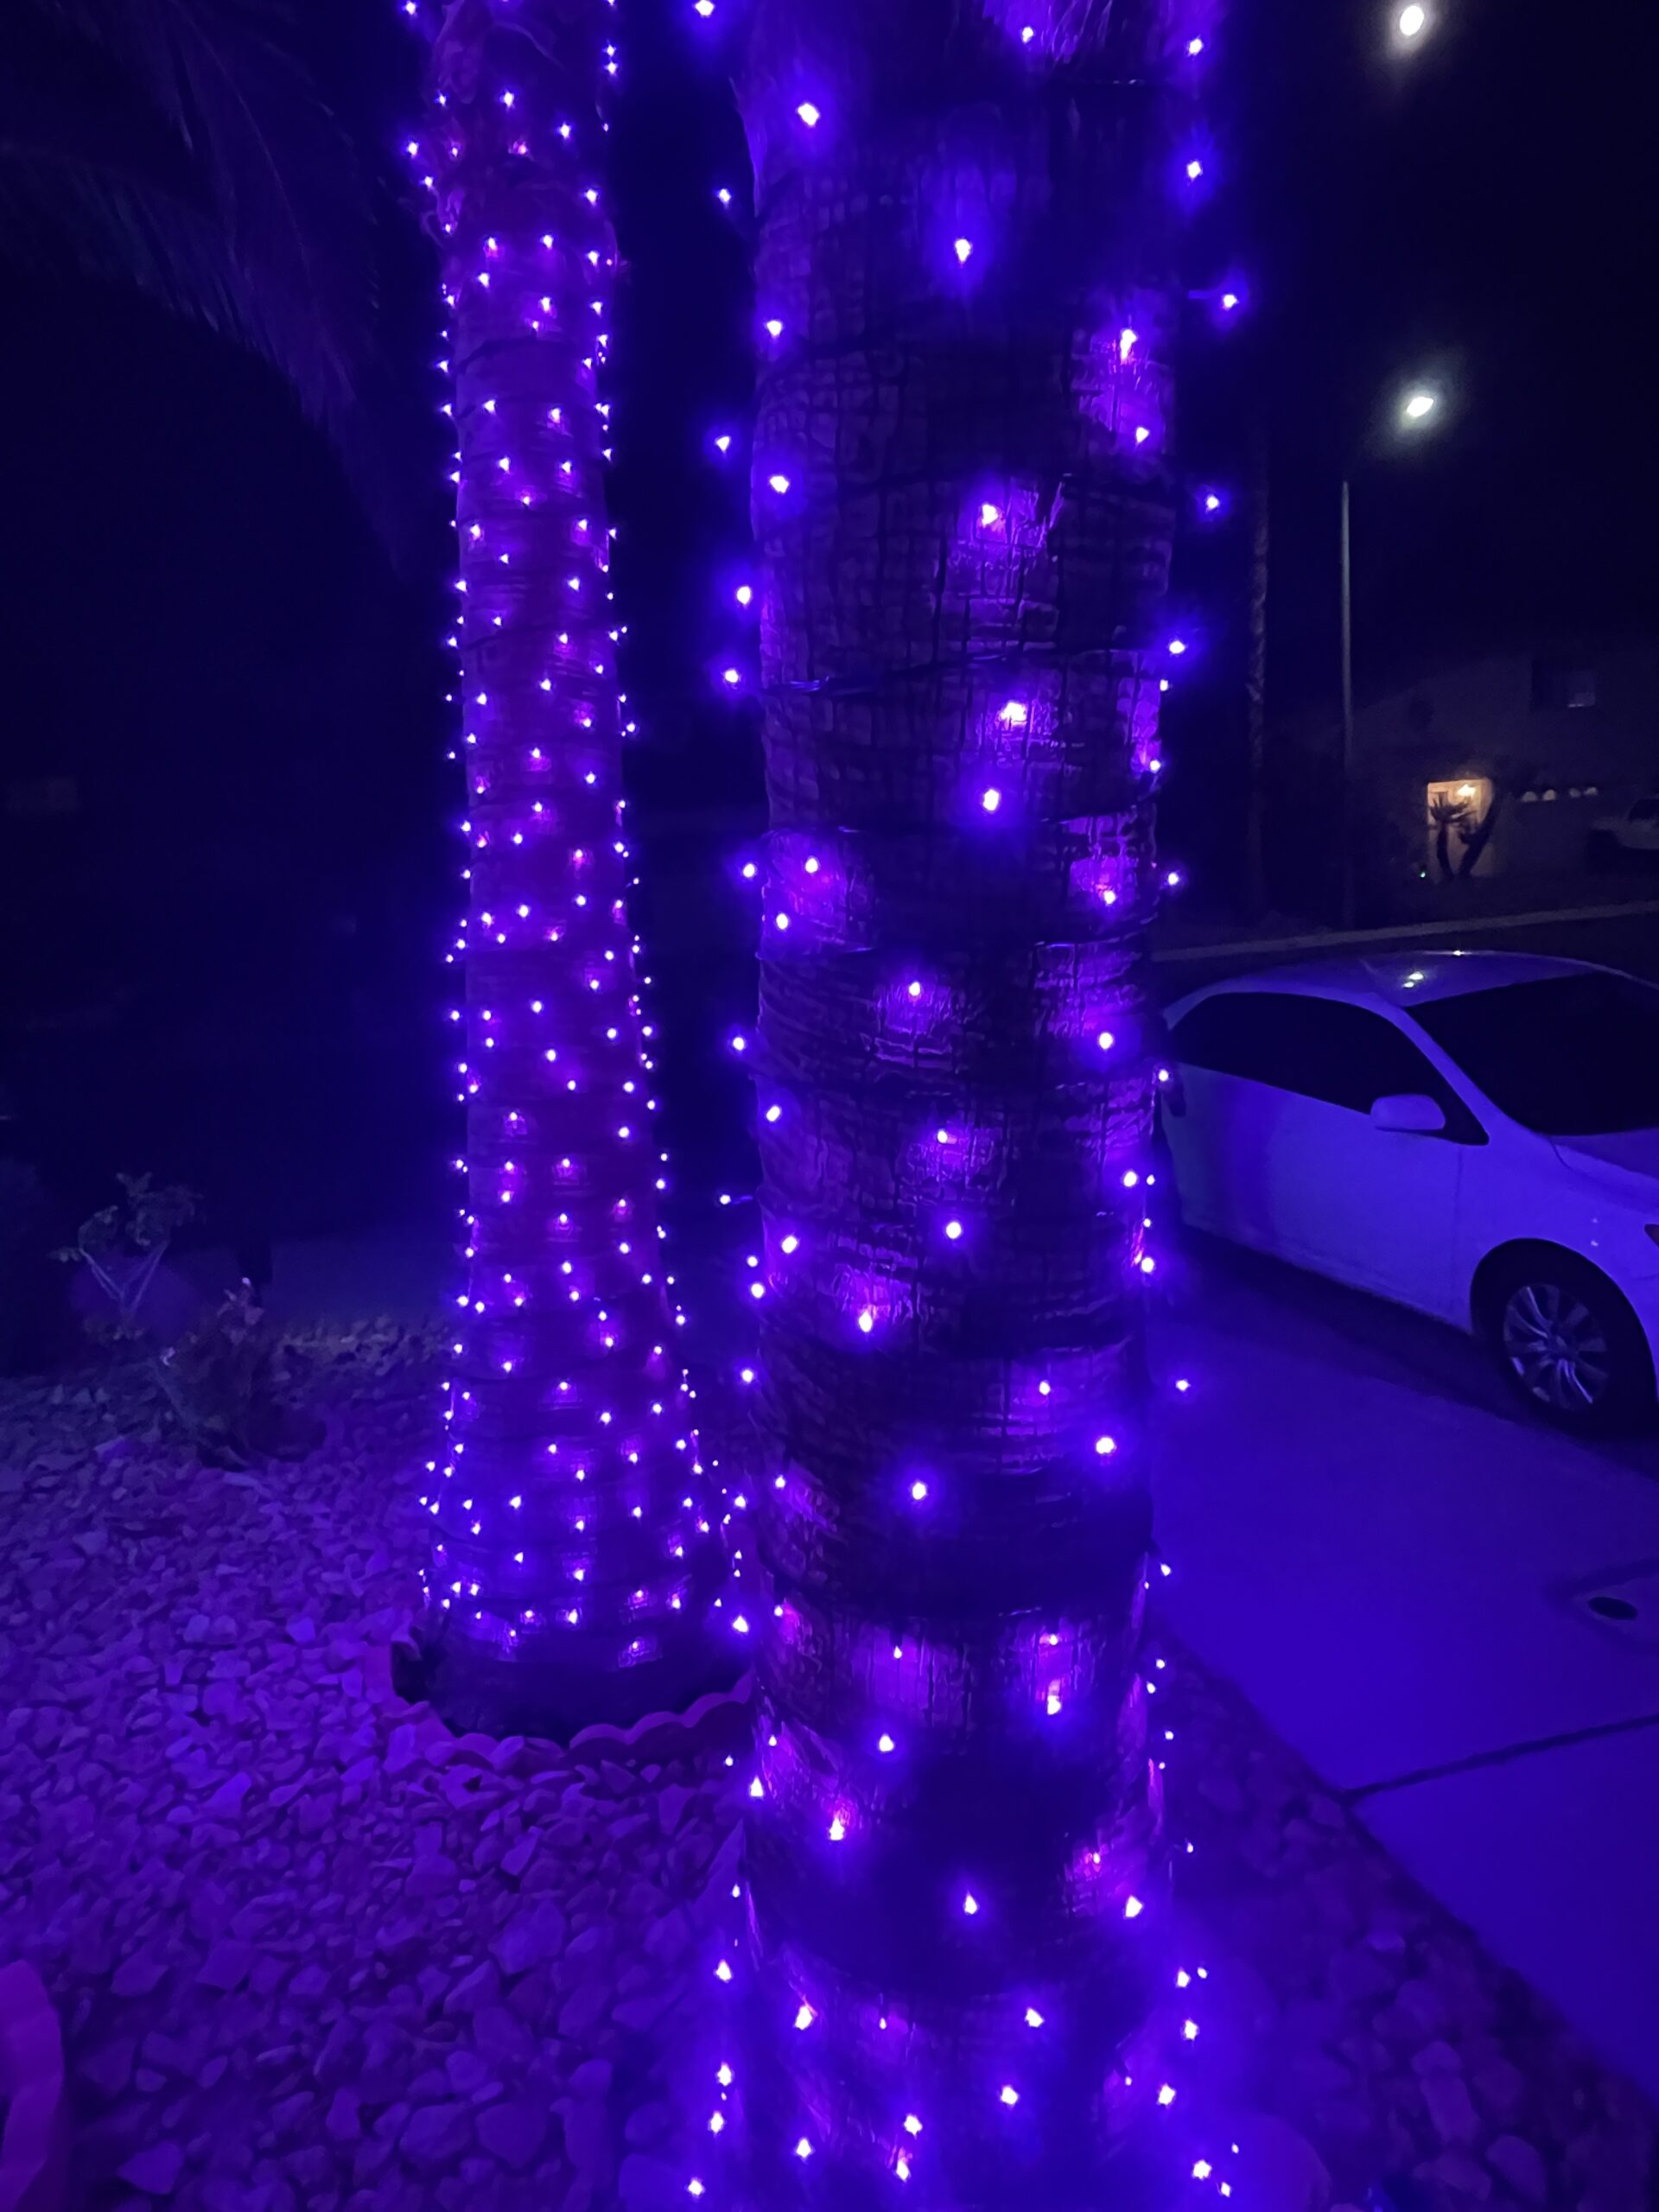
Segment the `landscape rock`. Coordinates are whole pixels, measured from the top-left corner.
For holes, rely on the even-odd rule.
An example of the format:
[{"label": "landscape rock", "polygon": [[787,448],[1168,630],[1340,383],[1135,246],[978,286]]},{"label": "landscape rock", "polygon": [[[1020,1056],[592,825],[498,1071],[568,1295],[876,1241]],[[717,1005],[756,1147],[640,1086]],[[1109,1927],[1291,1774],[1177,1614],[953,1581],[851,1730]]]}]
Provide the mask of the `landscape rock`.
[{"label": "landscape rock", "polygon": [[558,1956],[565,1945],[566,1923],[563,1910],[549,1899],[515,1911],[493,1938],[491,1948],[503,1973],[512,1977]]},{"label": "landscape rock", "polygon": [[362,2132],[358,2094],[353,2088],[342,2087],[334,2093],[324,2118],[324,2128],[332,2139],[342,2142],[357,2140]]},{"label": "landscape rock", "polygon": [[128,2158],[119,2169],[120,2177],[149,2197],[165,2197],[173,2195],[184,2166],[184,2155],[181,2145],[168,2139],[144,2148]]},{"label": "landscape rock", "polygon": [[456,2160],[473,2139],[473,2117],[470,2107],[460,2101],[423,2106],[413,2112],[398,2136],[400,2154],[422,2173],[432,2175]]},{"label": "landscape rock", "polygon": [[1486,2161],[1519,2199],[1528,2204],[1544,2204],[1548,2194],[1548,2177],[1543,2160],[1534,2145],[1510,2134],[1496,2138],[1486,2148]]},{"label": "landscape rock", "polygon": [[117,1966],[111,1984],[113,1993],[119,1997],[142,1997],[149,1995],[161,1982],[167,1972],[165,1961],[151,1949],[141,1948],[131,1953]]},{"label": "landscape rock", "polygon": [[486,2106],[479,2114],[476,2125],[479,2141],[501,2163],[517,2171],[534,2162],[545,2140],[548,2125],[545,2112],[524,2101],[511,2101]]},{"label": "landscape rock", "polygon": [[234,1991],[246,1980],[254,1962],[255,1955],[251,1946],[226,1937],[213,1944],[196,1978],[205,1986],[224,1993]]},{"label": "landscape rock", "polygon": [[1235,2122],[1233,2131],[1240,2153],[1232,2176],[1236,2212],[1326,2212],[1332,2198],[1331,2178],[1318,2154],[1302,2135],[1274,2114],[1251,2113]]},{"label": "landscape rock", "polygon": [[625,2212],[679,2212],[684,2200],[686,2186],[683,2177],[661,2160],[634,2152],[623,2159],[618,2175],[618,2192]]},{"label": "landscape rock", "polygon": [[1466,2145],[1476,2142],[1480,2133],[1480,2120],[1461,2074],[1436,2070],[1421,2075],[1421,2088],[1432,2125],[1444,2145]]}]

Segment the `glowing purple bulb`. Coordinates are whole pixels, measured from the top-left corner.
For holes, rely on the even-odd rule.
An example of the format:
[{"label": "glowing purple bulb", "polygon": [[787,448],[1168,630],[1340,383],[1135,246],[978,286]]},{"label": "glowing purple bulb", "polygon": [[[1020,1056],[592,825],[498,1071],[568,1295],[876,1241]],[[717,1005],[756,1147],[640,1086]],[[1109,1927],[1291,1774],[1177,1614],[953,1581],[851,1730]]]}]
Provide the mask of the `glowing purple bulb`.
[{"label": "glowing purple bulb", "polygon": [[1104,1053],[1112,1050],[1116,1042],[1115,1033],[1103,1028],[1097,1035],[1096,1040],[1098,1049]]},{"label": "glowing purple bulb", "polygon": [[918,1478],[910,1484],[910,1495],[913,1502],[919,1503],[925,1502],[928,1495],[928,1486],[925,1480]]},{"label": "glowing purple bulb", "polygon": [[775,340],[782,336],[785,326],[781,319],[777,317],[771,317],[766,320],[763,326],[768,336]]},{"label": "glowing purple bulb", "polygon": [[741,584],[735,588],[734,595],[736,602],[739,606],[747,607],[752,603],[753,597],[753,589],[749,584]]},{"label": "glowing purple bulb", "polygon": [[1219,304],[1223,311],[1230,314],[1236,310],[1241,303],[1239,296],[1236,292],[1230,290],[1221,294]]},{"label": "glowing purple bulb", "polygon": [[1002,519],[1002,511],[991,501],[981,502],[979,512],[979,518],[982,527],[990,528],[999,524]]},{"label": "glowing purple bulb", "polygon": [[766,479],[769,488],[776,494],[781,496],[787,493],[791,487],[791,480],[788,476],[780,473],[774,473]]},{"label": "glowing purple bulb", "polygon": [[985,790],[981,796],[980,804],[982,810],[988,814],[995,814],[1001,805],[1001,792],[994,786]]},{"label": "glowing purple bulb", "polygon": [[721,671],[721,680],[728,687],[737,687],[741,683],[741,672],[735,667],[728,666]]},{"label": "glowing purple bulb", "polygon": [[973,242],[965,237],[957,237],[953,243],[953,250],[959,264],[965,264],[971,257],[974,251]]},{"label": "glowing purple bulb", "polygon": [[1189,58],[1198,58],[1205,49],[1205,41],[1202,37],[1195,35],[1188,41],[1185,51]]},{"label": "glowing purple bulb", "polygon": [[963,1224],[960,1220],[953,1219],[945,1224],[944,1232],[947,1239],[953,1242],[959,1241],[964,1234]]},{"label": "glowing purple bulb", "polygon": [[808,99],[798,104],[795,111],[798,117],[804,125],[809,129],[815,129],[821,120],[821,111],[816,105]]},{"label": "glowing purple bulb", "polygon": [[1173,657],[1183,657],[1188,650],[1187,642],[1183,639],[1178,637],[1168,640],[1167,651]]},{"label": "glowing purple bulb", "polygon": [[1204,166],[1201,161],[1195,157],[1189,160],[1185,165],[1185,173],[1188,182],[1195,182],[1200,180],[1204,174]]}]

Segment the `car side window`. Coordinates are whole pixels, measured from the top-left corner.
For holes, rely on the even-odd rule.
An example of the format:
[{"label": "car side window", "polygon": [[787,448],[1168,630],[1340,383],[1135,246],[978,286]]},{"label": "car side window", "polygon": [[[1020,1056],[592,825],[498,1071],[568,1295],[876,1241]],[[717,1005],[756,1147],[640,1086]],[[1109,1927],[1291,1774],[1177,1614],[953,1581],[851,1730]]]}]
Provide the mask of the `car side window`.
[{"label": "car side window", "polygon": [[1377,1097],[1410,1092],[1439,1096],[1444,1086],[1422,1053],[1383,1017],[1370,1010],[1335,1001],[1304,998],[1296,1003],[1294,1016],[1287,1022],[1290,1048],[1287,1087],[1357,1113],[1369,1114]]},{"label": "car side window", "polygon": [[1484,1136],[1472,1116],[1416,1046],[1385,1018],[1364,1007],[1298,994],[1262,992],[1224,993],[1195,1007],[1171,1032],[1172,1047],[1179,1062],[1261,1083],[1367,1116],[1378,1097],[1408,1093],[1427,1095],[1440,1104],[1447,1117],[1447,1134],[1463,1141],[1481,1141]]},{"label": "car side window", "polygon": [[1254,1009],[1260,1002],[1260,994],[1221,994],[1201,1001],[1170,1028],[1169,1039],[1173,1057],[1182,1065],[1230,1075],[1253,1075],[1259,1050],[1254,1026]]}]

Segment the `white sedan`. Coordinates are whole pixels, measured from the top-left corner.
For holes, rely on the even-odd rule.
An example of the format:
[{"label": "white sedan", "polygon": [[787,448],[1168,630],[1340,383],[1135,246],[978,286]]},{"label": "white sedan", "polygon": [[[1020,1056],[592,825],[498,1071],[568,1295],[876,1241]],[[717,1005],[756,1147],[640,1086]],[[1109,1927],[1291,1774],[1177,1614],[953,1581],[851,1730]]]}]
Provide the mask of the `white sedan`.
[{"label": "white sedan", "polygon": [[1176,1070],[1162,1118],[1185,1224],[1448,1321],[1487,1340],[1514,1387],[1546,1417],[1583,1432],[1635,1426],[1652,1416],[1659,1330],[1659,989],[1611,969],[1553,958],[1488,952],[1330,958],[1227,981],[1185,997],[1169,1010],[1170,1056]]}]

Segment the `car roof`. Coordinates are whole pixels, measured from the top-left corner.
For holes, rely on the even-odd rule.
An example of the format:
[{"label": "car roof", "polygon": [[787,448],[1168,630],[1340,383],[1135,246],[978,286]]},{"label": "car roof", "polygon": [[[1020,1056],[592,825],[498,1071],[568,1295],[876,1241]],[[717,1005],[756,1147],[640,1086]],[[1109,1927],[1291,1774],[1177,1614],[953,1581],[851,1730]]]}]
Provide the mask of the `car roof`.
[{"label": "car roof", "polygon": [[1230,977],[1189,995],[1169,1010],[1173,1016],[1198,1000],[1222,992],[1272,990],[1398,1007],[1516,984],[1577,974],[1608,971],[1594,963],[1522,952],[1436,950],[1430,952],[1389,951],[1366,955],[1330,955]]}]

